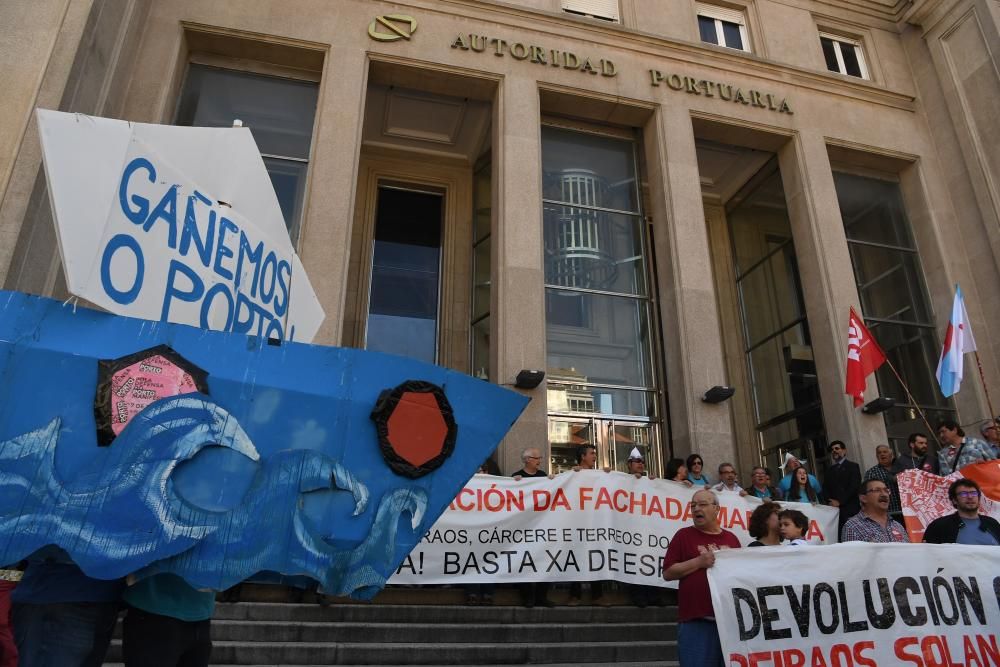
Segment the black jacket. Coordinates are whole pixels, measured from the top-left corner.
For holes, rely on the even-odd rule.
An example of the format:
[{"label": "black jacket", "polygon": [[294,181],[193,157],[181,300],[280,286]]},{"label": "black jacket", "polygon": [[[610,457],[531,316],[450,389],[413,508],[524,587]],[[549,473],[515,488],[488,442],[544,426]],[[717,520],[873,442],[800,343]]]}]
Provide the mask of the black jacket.
[{"label": "black jacket", "polygon": [[824,476],[823,489],[823,494],[827,500],[838,500],[840,507],[841,523],[858,512],[860,508],[859,492],[861,483],[861,472],[859,464],[849,460],[845,460],[841,464],[828,467]]},{"label": "black jacket", "polygon": [[921,465],[917,465],[917,462],[911,454],[906,453],[898,456],[892,466],[892,472],[895,474],[911,469],[923,469],[934,474],[939,474],[939,461],[936,455],[929,453],[921,459]]},{"label": "black jacket", "polygon": [[[927,543],[940,544],[956,543],[959,531],[963,524],[960,515],[956,512],[951,515],[947,515],[934,520],[926,528],[922,540]],[[989,532],[1000,544],[1000,522],[989,516],[979,514],[980,529]]]}]

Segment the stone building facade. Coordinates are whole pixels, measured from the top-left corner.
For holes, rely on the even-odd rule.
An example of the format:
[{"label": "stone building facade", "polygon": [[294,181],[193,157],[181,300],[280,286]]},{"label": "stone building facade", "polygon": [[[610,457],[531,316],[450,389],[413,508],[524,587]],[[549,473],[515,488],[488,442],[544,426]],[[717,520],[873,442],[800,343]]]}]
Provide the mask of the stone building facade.
[{"label": "stone building facade", "polygon": [[[971,357],[962,391],[953,400],[943,399],[932,378],[956,282],[964,290],[988,387],[1000,402],[1000,24],[997,0],[411,0],[405,3],[355,0],[17,0],[0,5],[0,270],[5,288],[65,298],[33,110],[40,107],[156,123],[250,126],[268,166],[292,236],[328,317],[316,342],[410,354],[511,386],[521,370],[546,370],[527,410],[499,450],[500,469],[514,470],[523,447],[543,448],[556,470],[570,465],[574,446],[592,441],[606,465],[621,466],[633,446],[646,450],[654,468],[696,450],[710,465],[730,459],[743,471],[793,451],[820,468],[827,440],[842,438],[865,465],[874,464],[874,446],[888,440],[902,450],[908,432],[926,429],[917,411],[974,425],[991,410]],[[847,313],[857,307],[913,393],[909,397],[889,369],[881,369],[865,395],[896,398],[896,408],[866,415],[844,395]],[[718,404],[701,400],[707,389],[734,386],[735,396]]]}]

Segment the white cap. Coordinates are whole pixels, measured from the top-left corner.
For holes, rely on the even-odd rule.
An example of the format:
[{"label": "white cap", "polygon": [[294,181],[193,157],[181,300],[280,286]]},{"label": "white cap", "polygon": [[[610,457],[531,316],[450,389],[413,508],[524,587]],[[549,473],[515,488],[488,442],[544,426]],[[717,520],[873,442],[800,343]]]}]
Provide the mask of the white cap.
[{"label": "white cap", "polygon": [[799,458],[790,452],[786,452],[784,461],[781,467],[782,473],[783,475],[787,474],[786,468],[791,460],[795,460],[800,462]]},{"label": "white cap", "polygon": [[628,461],[633,461],[635,460],[644,461],[644,458],[640,452],[637,447],[633,447],[628,457]]}]

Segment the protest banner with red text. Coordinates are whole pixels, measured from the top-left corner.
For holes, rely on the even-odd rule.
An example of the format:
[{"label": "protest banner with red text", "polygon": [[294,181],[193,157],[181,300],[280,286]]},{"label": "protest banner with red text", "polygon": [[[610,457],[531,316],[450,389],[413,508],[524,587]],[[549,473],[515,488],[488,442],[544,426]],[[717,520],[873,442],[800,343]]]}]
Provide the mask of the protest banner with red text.
[{"label": "protest banner with red text", "polygon": [[935,519],[956,512],[948,496],[948,489],[952,482],[962,477],[976,480],[983,492],[980,503],[980,514],[988,515],[1000,520],[1000,461],[990,461],[966,466],[951,475],[943,477],[917,469],[902,471],[897,476],[905,526],[912,542],[920,542],[926,527]]},{"label": "protest banner with red text", "polygon": [[708,574],[725,663],[730,667],[871,667],[897,665],[920,667],[983,667],[1000,665],[1000,648],[996,634],[1000,621],[1000,551],[997,547],[917,544],[873,544],[854,542],[819,548],[782,546],[721,551]]},{"label": "protest banner with red text", "polygon": [[[471,479],[390,580],[390,584],[430,584],[453,583],[615,580],[637,584],[676,587],[662,580],[662,562],[669,542],[678,529],[691,524],[689,502],[698,489],[663,480],[650,480],[616,472],[584,471],[559,475],[553,479],[541,478],[517,480],[480,474]],[[749,516],[761,501],[726,492],[720,494],[720,523],[745,544],[752,540],[747,531]],[[786,503],[810,516],[809,538],[818,544],[836,541],[838,509],[801,503]]]}]

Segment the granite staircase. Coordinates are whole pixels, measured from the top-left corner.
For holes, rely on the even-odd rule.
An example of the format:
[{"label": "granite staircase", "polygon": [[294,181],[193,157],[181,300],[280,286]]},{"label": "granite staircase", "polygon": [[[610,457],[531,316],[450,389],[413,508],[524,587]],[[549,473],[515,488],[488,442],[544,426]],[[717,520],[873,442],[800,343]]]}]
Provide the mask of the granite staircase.
[{"label": "granite staircase", "polygon": [[[377,604],[337,603],[324,606],[314,603],[270,602],[219,603],[213,621],[213,665],[298,666],[339,665],[497,665],[524,664],[547,665],[607,665],[657,667],[677,665],[675,606],[638,608],[629,605],[526,608],[499,602],[493,606],[466,606],[459,604]],[[116,635],[106,659],[111,666],[121,661],[121,641]]]}]

